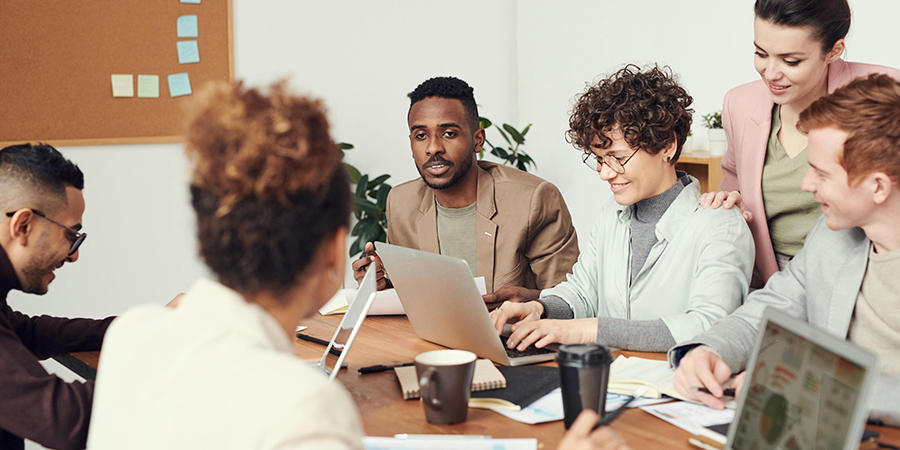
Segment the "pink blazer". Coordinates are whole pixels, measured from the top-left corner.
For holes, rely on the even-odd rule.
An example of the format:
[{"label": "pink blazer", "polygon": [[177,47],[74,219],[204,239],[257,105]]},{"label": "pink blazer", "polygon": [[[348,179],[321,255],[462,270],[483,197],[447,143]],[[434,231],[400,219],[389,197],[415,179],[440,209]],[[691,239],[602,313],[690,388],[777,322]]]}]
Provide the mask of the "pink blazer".
[{"label": "pink blazer", "polygon": [[[771,126],[771,115],[774,103],[766,85],[761,79],[729,90],[724,99],[723,112],[723,123],[727,140],[727,150],[721,163],[724,177],[721,187],[723,191],[739,191],[747,208],[753,213],[753,219],[749,225],[755,241],[756,259],[751,286],[761,287],[778,269],[767,224],[761,189],[762,174]],[[829,65],[828,88],[829,93],[857,78],[873,73],[884,73],[900,80],[900,71],[882,66],[847,62],[839,59]]]}]

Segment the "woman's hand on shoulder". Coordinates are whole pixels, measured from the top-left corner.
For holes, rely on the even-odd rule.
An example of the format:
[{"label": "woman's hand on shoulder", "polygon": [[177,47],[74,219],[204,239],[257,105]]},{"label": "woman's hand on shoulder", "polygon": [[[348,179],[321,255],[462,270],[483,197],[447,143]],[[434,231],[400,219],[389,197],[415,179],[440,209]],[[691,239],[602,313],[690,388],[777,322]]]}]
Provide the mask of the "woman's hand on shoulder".
[{"label": "woman's hand on shoulder", "polygon": [[701,207],[716,209],[721,206],[725,209],[730,209],[735,206],[739,208],[743,217],[747,223],[751,222],[753,218],[752,212],[749,211],[743,201],[739,191],[717,191],[715,192],[708,192],[701,195],[699,203]]}]

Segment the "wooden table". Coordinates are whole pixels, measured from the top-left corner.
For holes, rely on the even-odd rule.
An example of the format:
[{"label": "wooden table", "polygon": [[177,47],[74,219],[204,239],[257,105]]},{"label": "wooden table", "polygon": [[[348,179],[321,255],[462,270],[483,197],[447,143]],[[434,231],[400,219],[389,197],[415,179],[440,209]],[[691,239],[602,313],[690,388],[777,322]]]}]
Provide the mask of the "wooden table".
[{"label": "wooden table", "polygon": [[[565,430],[562,421],[533,425],[516,422],[490,410],[470,408],[466,422],[454,425],[431,425],[425,419],[421,401],[403,400],[398,381],[392,371],[362,375],[357,372],[360,367],[382,364],[411,362],[416,354],[443,347],[418,339],[405,316],[367,317],[345,361],[350,365],[338,374],[337,378],[351,394],[361,414],[366,436],[391,436],[402,433],[419,434],[465,434],[488,435],[498,438],[537,438],[541,449],[555,449]],[[629,409],[611,425],[633,449],[696,449],[687,443],[688,433],[639,409]],[[330,339],[342,316],[317,316],[304,320],[302,325],[310,327],[302,333],[328,341]],[[324,346],[296,339],[294,353],[306,360],[318,360],[324,351]],[[900,430],[887,427],[868,427],[882,434],[881,442],[900,445]],[[89,365],[96,367],[98,352],[72,354]],[[626,355],[664,360],[665,354],[658,353],[617,352]],[[330,356],[332,366],[337,358]]]}]

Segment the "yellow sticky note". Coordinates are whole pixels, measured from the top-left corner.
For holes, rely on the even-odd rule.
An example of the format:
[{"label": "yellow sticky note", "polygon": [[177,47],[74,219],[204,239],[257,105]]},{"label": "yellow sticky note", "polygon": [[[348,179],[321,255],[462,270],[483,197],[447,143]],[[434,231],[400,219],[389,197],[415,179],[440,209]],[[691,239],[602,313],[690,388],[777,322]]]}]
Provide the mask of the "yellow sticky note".
[{"label": "yellow sticky note", "polygon": [[114,97],[134,97],[134,77],[130,74],[112,74],[111,78],[113,94]]},{"label": "yellow sticky note", "polygon": [[138,79],[137,83],[138,87],[138,98],[159,98],[159,75],[138,75]]}]

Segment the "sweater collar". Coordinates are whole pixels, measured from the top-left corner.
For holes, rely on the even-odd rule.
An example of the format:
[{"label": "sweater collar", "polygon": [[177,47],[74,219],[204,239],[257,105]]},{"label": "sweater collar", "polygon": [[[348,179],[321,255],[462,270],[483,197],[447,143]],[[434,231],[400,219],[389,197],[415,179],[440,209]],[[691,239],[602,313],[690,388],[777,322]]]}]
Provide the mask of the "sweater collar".
[{"label": "sweater collar", "polygon": [[13,289],[21,290],[21,283],[4,249],[0,246],[0,298],[5,298],[9,291]]}]

